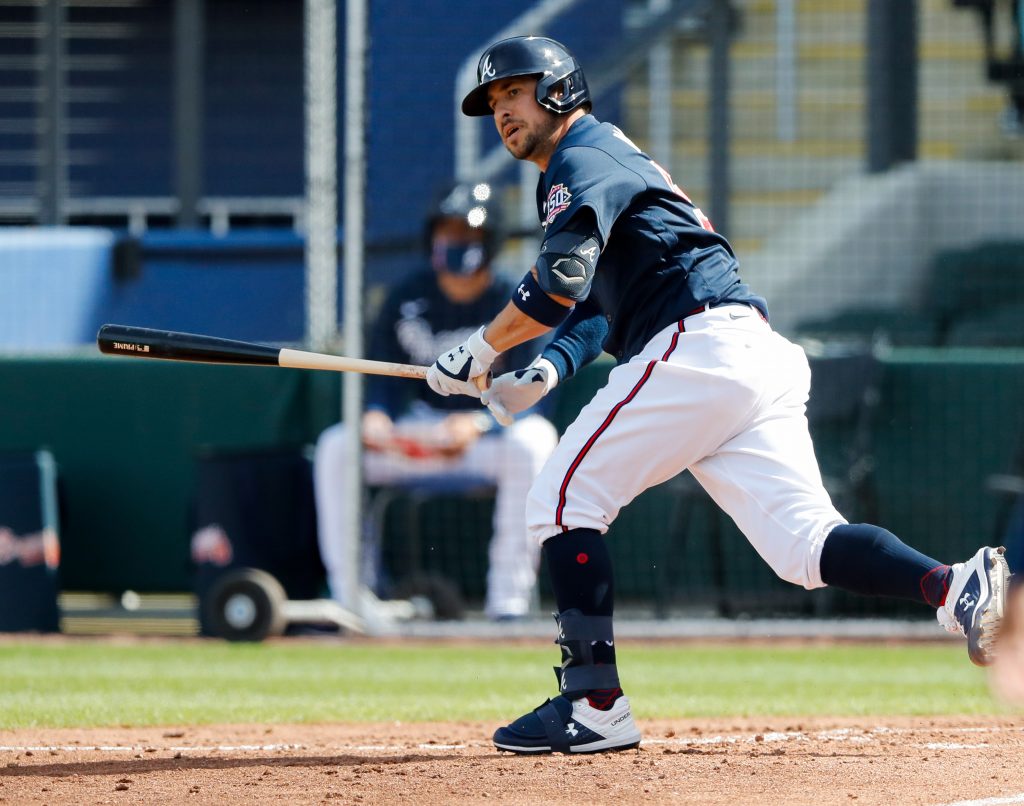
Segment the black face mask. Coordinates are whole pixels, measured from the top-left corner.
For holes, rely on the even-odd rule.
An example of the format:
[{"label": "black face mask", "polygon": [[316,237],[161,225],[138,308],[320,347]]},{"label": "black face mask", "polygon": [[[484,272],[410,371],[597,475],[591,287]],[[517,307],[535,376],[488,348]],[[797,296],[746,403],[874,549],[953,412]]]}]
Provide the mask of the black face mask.
[{"label": "black face mask", "polygon": [[453,243],[442,240],[438,240],[433,243],[431,260],[435,270],[466,276],[474,274],[484,266],[484,252],[483,245],[479,243]]}]

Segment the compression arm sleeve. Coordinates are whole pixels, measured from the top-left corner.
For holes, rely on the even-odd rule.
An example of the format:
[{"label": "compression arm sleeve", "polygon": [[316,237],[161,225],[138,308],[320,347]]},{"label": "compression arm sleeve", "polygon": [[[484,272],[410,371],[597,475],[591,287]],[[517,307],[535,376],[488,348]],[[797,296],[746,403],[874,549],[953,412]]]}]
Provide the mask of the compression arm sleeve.
[{"label": "compression arm sleeve", "polygon": [[566,321],[556,330],[553,339],[542,352],[542,357],[551,362],[558,372],[560,382],[570,377],[583,366],[597,358],[602,353],[602,345],[608,331],[607,320],[596,303],[588,300],[577,305]]}]

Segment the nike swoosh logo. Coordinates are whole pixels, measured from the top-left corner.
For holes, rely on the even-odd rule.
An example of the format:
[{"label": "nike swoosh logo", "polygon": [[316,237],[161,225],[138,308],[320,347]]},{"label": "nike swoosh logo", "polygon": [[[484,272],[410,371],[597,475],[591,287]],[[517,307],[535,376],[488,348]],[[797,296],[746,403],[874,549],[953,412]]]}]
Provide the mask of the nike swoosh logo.
[{"label": "nike swoosh logo", "polygon": [[748,314],[735,314],[731,312],[730,311],[729,315],[731,319],[735,320],[745,318],[750,315]]}]

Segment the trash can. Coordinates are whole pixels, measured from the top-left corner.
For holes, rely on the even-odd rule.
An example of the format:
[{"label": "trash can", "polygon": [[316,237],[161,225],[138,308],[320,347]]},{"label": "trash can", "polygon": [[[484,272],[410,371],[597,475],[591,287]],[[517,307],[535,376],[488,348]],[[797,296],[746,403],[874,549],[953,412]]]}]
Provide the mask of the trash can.
[{"label": "trash can", "polygon": [[58,590],[59,542],[56,462],[46,449],[33,452],[0,454],[0,632],[59,632]]},{"label": "trash can", "polygon": [[244,568],[262,570],[272,575],[282,586],[289,599],[314,599],[319,597],[324,585],[324,572],[318,549],[311,459],[303,448],[270,448],[258,450],[204,452],[196,458],[196,489],[194,499],[194,526],[191,542],[191,558],[196,568],[195,589],[200,605],[200,629],[203,634],[214,635],[206,605],[212,588],[225,573]]}]

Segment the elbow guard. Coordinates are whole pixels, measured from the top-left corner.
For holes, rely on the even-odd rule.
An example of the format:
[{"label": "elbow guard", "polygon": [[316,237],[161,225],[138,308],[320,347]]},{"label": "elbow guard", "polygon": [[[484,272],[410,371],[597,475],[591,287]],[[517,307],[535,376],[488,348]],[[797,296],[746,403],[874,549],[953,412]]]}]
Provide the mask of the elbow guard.
[{"label": "elbow guard", "polygon": [[583,234],[562,230],[545,240],[536,263],[539,284],[544,291],[550,294],[569,298],[578,302],[587,298],[593,279],[597,261],[600,255],[600,243],[596,234]]}]

